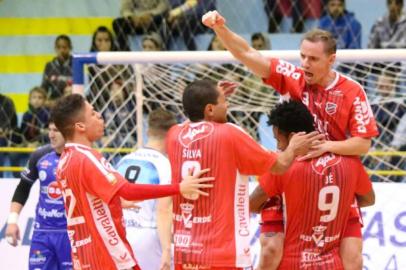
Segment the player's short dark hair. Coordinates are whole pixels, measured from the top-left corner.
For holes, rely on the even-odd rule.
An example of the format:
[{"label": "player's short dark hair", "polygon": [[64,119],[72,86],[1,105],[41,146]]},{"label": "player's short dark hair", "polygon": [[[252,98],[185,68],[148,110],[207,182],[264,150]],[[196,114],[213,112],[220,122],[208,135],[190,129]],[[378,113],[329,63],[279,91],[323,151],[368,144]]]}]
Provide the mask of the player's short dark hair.
[{"label": "player's short dark hair", "polygon": [[335,54],[337,50],[337,44],[336,40],[332,34],[328,31],[322,30],[317,28],[315,29],[308,31],[310,32],[305,33],[302,39],[302,43],[305,40],[312,42],[318,42],[320,41],[324,43],[324,52],[328,54],[328,55]]},{"label": "player's short dark hair", "polygon": [[217,104],[218,102],[217,100],[219,95],[216,84],[214,81],[207,79],[197,80],[189,84],[185,89],[183,95],[182,100],[184,111],[186,115],[192,122],[196,122],[204,119],[204,111],[207,104]]},{"label": "player's short dark hair", "polygon": [[161,108],[158,108],[150,113],[148,119],[149,132],[150,132],[154,135],[166,134],[166,133],[173,125],[177,124],[177,122],[174,114]]},{"label": "player's short dark hair", "polygon": [[71,50],[72,48],[72,43],[70,38],[69,37],[69,36],[62,34],[63,35],[58,35],[56,39],[55,40],[55,48],[59,40],[65,40],[68,44],[68,46]]},{"label": "player's short dark hair", "polygon": [[266,39],[263,33],[259,32],[255,32],[257,33],[253,33],[251,37],[251,41],[257,40],[259,39],[265,42],[266,40]]},{"label": "player's short dark hair", "polygon": [[280,132],[281,131],[288,135],[292,132],[304,132],[308,133],[315,130],[314,125],[314,121],[313,117],[307,108],[302,102],[298,101],[291,100],[278,104],[273,108],[268,116],[268,124],[278,128]]},{"label": "player's short dark hair", "polygon": [[[402,6],[403,8],[404,2],[403,0],[395,0],[395,1],[398,6]],[[392,0],[387,0],[387,5],[389,5],[391,1]]]},{"label": "player's short dark hair", "polygon": [[74,124],[81,118],[81,114],[84,110],[86,102],[85,98],[79,94],[72,94],[65,97],[60,98],[54,106],[51,111],[51,119],[50,121],[55,123],[55,125],[62,134],[65,139],[69,139],[72,138],[74,131]]}]

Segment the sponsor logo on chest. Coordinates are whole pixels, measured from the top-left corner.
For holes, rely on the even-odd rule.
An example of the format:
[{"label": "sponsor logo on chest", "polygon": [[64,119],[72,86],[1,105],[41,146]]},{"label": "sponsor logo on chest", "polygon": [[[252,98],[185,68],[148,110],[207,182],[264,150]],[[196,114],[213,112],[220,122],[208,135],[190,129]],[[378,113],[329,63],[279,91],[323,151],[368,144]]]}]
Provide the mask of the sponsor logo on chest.
[{"label": "sponsor logo on chest", "polygon": [[190,124],[184,127],[181,131],[178,138],[179,142],[185,147],[189,147],[193,142],[197,141],[209,136],[213,133],[214,128],[212,124],[205,122],[201,122],[203,123],[191,124]]}]

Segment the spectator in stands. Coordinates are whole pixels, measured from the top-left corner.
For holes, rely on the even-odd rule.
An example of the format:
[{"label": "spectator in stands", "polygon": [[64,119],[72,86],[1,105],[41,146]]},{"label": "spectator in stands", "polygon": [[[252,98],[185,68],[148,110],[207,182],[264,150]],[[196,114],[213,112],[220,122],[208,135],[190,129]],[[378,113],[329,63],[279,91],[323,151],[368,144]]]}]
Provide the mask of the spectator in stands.
[{"label": "spectator in stands", "polygon": [[72,57],[71,53],[72,49],[72,44],[70,38],[66,35],[59,35],[55,41],[55,45],[56,57],[51,61],[46,64],[43,76],[41,87],[47,92],[48,100],[50,104],[58,98],[62,96],[64,89],[72,84]]},{"label": "spectator in stands", "polygon": [[405,14],[403,10],[403,0],[387,0],[388,13],[378,19],[373,26],[370,34],[369,39],[368,48],[380,49],[399,48],[406,48],[406,18]]},{"label": "spectator in stands", "polygon": [[[118,79],[122,81],[125,81],[134,75],[130,66],[118,65],[108,65],[110,66],[91,64],[93,65],[88,65],[89,77],[91,84],[89,93],[87,94],[87,98],[98,111],[102,111],[103,106],[109,101],[110,95],[107,85],[111,84],[113,80]],[[113,33],[105,26],[99,26],[93,34],[90,50],[92,52],[100,52],[117,51],[118,49],[114,39]],[[126,88],[132,87],[132,83],[127,84]]]},{"label": "spectator in stands", "polygon": [[394,99],[399,96],[397,92],[397,80],[400,70],[395,67],[391,67],[384,69],[378,77],[376,85],[376,89],[377,95],[376,99],[372,101],[371,107],[376,119],[378,123],[379,133],[380,134],[378,140],[381,145],[377,145],[374,147],[381,148],[385,145],[389,145],[392,141],[394,132],[398,124],[399,119],[401,118],[406,111],[406,107],[404,103]]},{"label": "spectator in stands", "polygon": [[361,48],[361,25],[359,21],[355,18],[354,13],[350,12],[345,9],[345,0],[327,0],[326,15],[321,18],[319,22],[319,28],[328,31],[332,33],[334,37],[337,41],[337,49],[357,49]]},{"label": "spectator in stands", "polygon": [[103,145],[111,147],[133,147],[136,143],[136,130],[135,101],[135,95],[130,95],[130,94],[123,85],[123,81],[119,79],[116,79],[108,85],[110,98],[106,108],[102,113],[102,115],[105,121],[105,136],[103,139]]},{"label": "spectator in stands", "polygon": [[[406,151],[406,114],[403,114],[402,118],[400,119],[396,129],[393,137],[393,141],[391,142],[391,146],[393,151]],[[406,157],[404,156],[393,156],[390,160],[390,164],[399,170],[406,170]],[[393,176],[392,175],[391,180],[397,182],[405,182],[406,184],[406,176]]]},{"label": "spectator in stands", "polygon": [[256,49],[257,50],[270,50],[271,48],[270,40],[269,39],[266,33],[262,33],[258,32],[257,33],[253,33],[251,36],[251,41],[252,47]]},{"label": "spectator in stands", "polygon": [[214,35],[211,40],[209,44],[208,51],[222,51],[226,50],[219,38],[215,35]]},{"label": "spectator in stands", "polygon": [[161,36],[157,33],[154,32],[143,36],[142,39],[142,47],[143,51],[159,51],[163,50],[163,42]]},{"label": "spectator in stands", "polygon": [[43,144],[48,143],[48,129],[47,129],[49,121],[49,110],[45,106],[47,97],[45,90],[39,87],[35,87],[30,90],[29,97],[29,101],[28,110],[23,115],[21,126],[21,132],[28,147],[36,148]]},{"label": "spectator in stands", "polygon": [[112,33],[106,26],[99,26],[93,34],[92,38],[92,42],[90,50],[91,52],[112,51],[117,51],[117,47]]},{"label": "spectator in stands", "polygon": [[130,51],[130,46],[127,35],[142,34],[152,31],[157,32],[161,32],[161,28],[164,17],[169,8],[168,0],[121,0],[121,5],[120,12],[122,17],[116,18],[113,22],[113,29],[116,35],[119,50],[126,51]]},{"label": "spectator in stands", "polygon": [[[0,93],[0,147],[6,147],[11,145],[12,138],[16,131],[17,127],[17,117],[14,103],[10,98]],[[0,152],[0,166],[4,166],[5,162],[8,157],[8,154],[4,152]],[[3,177],[3,173],[4,172],[0,171],[0,178]]]},{"label": "spectator in stands", "polygon": [[292,18],[292,24],[291,33],[300,33],[304,31],[304,26],[305,18],[310,16],[314,17],[319,18],[321,13],[321,0],[306,0],[308,1],[300,0],[263,0],[265,12],[269,18],[268,23],[268,32],[271,33],[280,32],[280,25],[284,16],[289,14]]},{"label": "spectator in stands", "polygon": [[196,34],[207,32],[207,28],[203,26],[200,19],[204,13],[210,10],[216,10],[216,0],[169,0],[170,5],[170,9],[166,19],[168,26],[168,39],[167,45],[174,41],[173,38],[177,36],[182,37],[187,49],[190,50],[197,50],[197,47],[194,38]]}]

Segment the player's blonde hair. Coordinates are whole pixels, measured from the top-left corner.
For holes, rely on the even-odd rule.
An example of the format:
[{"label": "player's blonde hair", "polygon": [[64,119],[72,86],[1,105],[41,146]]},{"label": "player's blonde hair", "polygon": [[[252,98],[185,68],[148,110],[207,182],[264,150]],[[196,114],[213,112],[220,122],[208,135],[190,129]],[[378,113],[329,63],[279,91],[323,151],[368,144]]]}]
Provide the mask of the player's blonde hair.
[{"label": "player's blonde hair", "polygon": [[335,54],[337,49],[337,45],[336,40],[330,32],[319,29],[316,28],[304,34],[304,35],[301,42],[305,40],[312,42],[318,42],[320,41],[324,43],[324,50],[327,55]]}]

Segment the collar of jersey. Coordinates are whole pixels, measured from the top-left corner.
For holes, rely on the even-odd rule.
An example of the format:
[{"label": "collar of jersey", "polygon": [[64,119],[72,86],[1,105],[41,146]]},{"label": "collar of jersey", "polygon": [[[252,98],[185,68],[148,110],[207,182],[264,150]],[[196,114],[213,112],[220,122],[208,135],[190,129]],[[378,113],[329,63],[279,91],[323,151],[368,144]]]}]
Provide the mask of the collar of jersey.
[{"label": "collar of jersey", "polygon": [[333,71],[335,74],[335,78],[332,83],[325,88],[326,91],[328,91],[332,89],[337,83],[339,79],[339,73],[337,71],[333,70]]},{"label": "collar of jersey", "polygon": [[66,143],[65,146],[65,148],[72,147],[78,147],[82,148],[91,149],[91,147],[89,147],[83,144],[75,143]]}]

